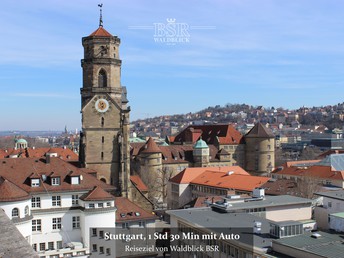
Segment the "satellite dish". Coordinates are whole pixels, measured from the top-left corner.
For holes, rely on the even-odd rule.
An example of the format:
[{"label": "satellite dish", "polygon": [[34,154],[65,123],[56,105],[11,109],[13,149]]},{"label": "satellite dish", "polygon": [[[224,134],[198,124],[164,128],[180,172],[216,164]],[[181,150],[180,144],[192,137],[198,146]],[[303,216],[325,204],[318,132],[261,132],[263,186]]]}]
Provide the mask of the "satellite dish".
[{"label": "satellite dish", "polygon": [[83,180],[83,175],[80,175],[80,180]]}]

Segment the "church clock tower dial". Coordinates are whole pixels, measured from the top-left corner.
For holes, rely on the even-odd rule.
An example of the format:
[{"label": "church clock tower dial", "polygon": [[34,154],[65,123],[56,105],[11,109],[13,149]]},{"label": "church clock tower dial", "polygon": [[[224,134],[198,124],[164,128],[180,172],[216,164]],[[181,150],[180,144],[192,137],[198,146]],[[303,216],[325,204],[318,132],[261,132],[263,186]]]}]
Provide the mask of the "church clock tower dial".
[{"label": "church clock tower dial", "polygon": [[84,48],[84,57],[81,61],[83,76],[83,85],[81,89],[81,103],[82,127],[79,158],[82,166],[96,171],[99,179],[109,184],[116,186],[118,195],[129,197],[128,185],[130,178],[129,127],[129,119],[130,107],[127,106],[128,101],[126,87],[122,86],[121,81],[121,66],[122,62],[119,58],[119,53],[120,39],[116,36],[111,35],[103,26],[102,16],[101,14],[98,29],[86,37],[82,37],[82,44]]}]

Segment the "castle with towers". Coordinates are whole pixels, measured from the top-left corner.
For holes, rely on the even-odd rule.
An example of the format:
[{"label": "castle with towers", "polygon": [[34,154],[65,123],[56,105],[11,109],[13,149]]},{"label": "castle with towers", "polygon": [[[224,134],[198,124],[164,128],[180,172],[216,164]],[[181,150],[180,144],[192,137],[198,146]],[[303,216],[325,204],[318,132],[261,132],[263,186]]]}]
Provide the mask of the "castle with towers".
[{"label": "castle with towers", "polygon": [[80,148],[79,159],[81,166],[96,171],[98,179],[115,186],[117,190],[117,195],[131,198],[131,176],[138,176],[148,187],[157,184],[156,179],[160,177],[160,182],[166,180],[161,175],[166,175],[170,178],[188,167],[229,166],[238,165],[255,175],[265,175],[274,169],[274,135],[260,123],[256,124],[246,135],[241,135],[233,126],[221,124],[197,126],[190,126],[175,136],[171,136],[166,139],[166,144],[158,146],[151,137],[146,143],[129,143],[129,120],[130,108],[128,104],[126,87],[121,85],[121,61],[119,53],[120,39],[112,35],[103,28],[102,19],[100,20],[99,28],[88,36],[81,39],[84,50],[84,57],[81,62],[83,73],[83,85],[81,92],[82,130],[80,140]]}]

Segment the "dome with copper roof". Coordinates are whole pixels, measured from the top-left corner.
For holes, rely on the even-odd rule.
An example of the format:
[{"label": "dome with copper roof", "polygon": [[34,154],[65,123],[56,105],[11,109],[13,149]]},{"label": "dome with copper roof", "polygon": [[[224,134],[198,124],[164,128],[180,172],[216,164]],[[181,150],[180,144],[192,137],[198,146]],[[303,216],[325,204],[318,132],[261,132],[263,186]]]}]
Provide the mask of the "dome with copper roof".
[{"label": "dome with copper roof", "polygon": [[196,143],[194,146],[195,149],[198,149],[209,148],[206,142],[200,138]]}]

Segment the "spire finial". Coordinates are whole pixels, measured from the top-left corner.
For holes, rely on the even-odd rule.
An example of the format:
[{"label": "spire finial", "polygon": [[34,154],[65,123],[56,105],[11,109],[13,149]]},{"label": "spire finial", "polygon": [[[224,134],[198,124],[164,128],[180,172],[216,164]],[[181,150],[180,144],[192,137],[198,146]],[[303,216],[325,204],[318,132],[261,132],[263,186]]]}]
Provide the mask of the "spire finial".
[{"label": "spire finial", "polygon": [[100,7],[100,16],[99,23],[99,27],[103,27],[102,12],[102,8],[103,4],[102,3],[97,5],[99,6],[97,7]]}]

